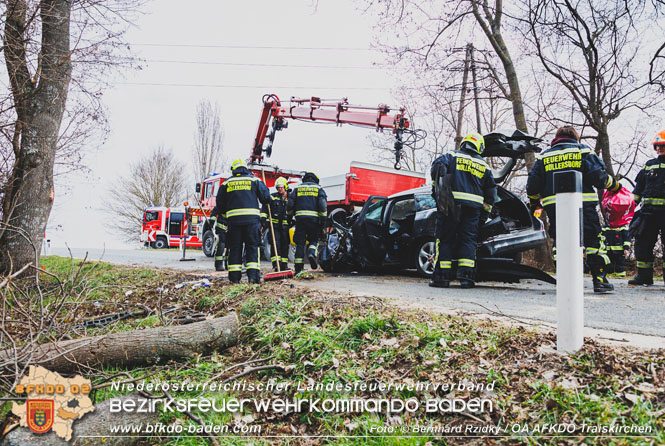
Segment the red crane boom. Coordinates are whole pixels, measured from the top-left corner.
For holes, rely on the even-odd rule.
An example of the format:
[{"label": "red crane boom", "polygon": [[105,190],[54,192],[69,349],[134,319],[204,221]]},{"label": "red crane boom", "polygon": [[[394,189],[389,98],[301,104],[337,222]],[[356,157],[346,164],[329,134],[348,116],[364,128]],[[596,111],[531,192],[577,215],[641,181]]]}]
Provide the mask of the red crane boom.
[{"label": "red crane boom", "polygon": [[[272,147],[276,132],[288,127],[287,119],[293,119],[310,121],[333,122],[339,124],[351,124],[375,128],[377,132],[389,128],[395,136],[396,168],[401,158],[402,140],[402,132],[410,127],[410,122],[405,116],[405,108],[400,108],[398,113],[391,114],[391,107],[382,104],[376,107],[370,107],[350,105],[347,99],[337,100],[325,100],[315,97],[308,99],[291,98],[288,107],[283,105],[277,96],[273,94],[268,94],[263,96],[263,107],[256,136],[250,156],[250,163],[261,163],[264,157],[263,152],[270,158],[272,151]],[[263,147],[266,138],[268,141],[267,148]]]}]

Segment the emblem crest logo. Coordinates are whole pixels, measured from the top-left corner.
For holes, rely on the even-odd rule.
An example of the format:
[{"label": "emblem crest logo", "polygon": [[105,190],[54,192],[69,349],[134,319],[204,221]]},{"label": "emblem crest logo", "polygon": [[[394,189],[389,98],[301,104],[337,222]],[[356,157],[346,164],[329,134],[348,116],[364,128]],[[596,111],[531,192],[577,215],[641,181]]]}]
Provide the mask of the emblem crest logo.
[{"label": "emblem crest logo", "polygon": [[48,432],[52,427],[54,420],[54,400],[44,400],[40,399],[38,400],[27,400],[27,423],[29,428],[34,432],[38,434],[42,434]]}]

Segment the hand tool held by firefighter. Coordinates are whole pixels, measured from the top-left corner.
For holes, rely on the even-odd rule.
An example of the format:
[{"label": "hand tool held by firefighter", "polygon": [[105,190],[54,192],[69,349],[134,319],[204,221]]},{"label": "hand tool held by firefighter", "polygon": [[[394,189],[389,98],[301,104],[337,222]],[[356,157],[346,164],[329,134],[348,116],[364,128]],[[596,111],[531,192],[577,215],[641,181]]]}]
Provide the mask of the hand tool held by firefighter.
[{"label": "hand tool held by firefighter", "polygon": [[[280,266],[280,262],[278,258],[277,265],[277,272],[269,273],[264,276],[264,281],[276,280],[290,278],[294,276],[293,272],[290,269],[285,271],[281,271]],[[278,255],[278,252],[272,219],[272,214],[271,210],[270,203],[267,203],[268,216],[267,220],[269,221],[272,243],[275,255]],[[262,167],[262,178],[264,183],[266,183],[265,172]]]}]

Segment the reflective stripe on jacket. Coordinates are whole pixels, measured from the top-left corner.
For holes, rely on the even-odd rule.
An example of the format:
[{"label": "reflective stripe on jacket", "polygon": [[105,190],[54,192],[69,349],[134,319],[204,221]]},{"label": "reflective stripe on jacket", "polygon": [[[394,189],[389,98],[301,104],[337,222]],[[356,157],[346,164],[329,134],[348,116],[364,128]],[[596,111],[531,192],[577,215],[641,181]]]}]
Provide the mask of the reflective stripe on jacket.
[{"label": "reflective stripe on jacket", "polygon": [[266,203],[270,200],[270,193],[267,187],[261,180],[250,173],[249,170],[243,167],[238,167],[233,172],[233,176],[227,179],[220,187],[216,200],[219,213],[226,218],[228,224],[247,224],[255,222],[258,223],[260,214],[259,206],[259,202]]},{"label": "reflective stripe on jacket", "polygon": [[305,218],[318,219],[324,219],[327,215],[327,196],[323,188],[319,185],[313,182],[305,182],[296,186],[289,194],[287,206],[288,212],[297,219]]},{"label": "reflective stripe on jacket", "polygon": [[431,172],[432,176],[443,165],[447,174],[453,173],[452,193],[456,203],[466,206],[478,208],[483,207],[483,204],[490,206],[494,205],[496,193],[496,186],[491,169],[485,161],[480,155],[465,151],[458,150],[445,154],[436,159],[433,163]]}]

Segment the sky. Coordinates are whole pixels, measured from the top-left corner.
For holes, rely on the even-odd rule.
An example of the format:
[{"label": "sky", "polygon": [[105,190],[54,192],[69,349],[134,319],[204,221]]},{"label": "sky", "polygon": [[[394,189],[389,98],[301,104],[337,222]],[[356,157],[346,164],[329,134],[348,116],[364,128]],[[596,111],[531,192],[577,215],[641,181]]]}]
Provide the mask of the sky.
[{"label": "sky", "polygon": [[[138,247],[139,226],[136,231],[136,243],[128,244],[105,225],[111,217],[104,209],[108,188],[136,161],[161,144],[172,150],[188,172],[194,138],[196,105],[204,99],[219,103],[225,135],[226,160],[248,157],[258,123],[262,96],[267,93],[275,93],[283,100],[293,97],[349,98],[349,103],[370,106],[386,103],[397,107],[390,93],[395,83],[388,70],[377,66],[383,60],[380,53],[370,49],[373,18],[358,11],[352,0],[291,0],[287,2],[261,1],[248,2],[200,0],[186,3],[172,0],[153,0],[125,38],[143,61],[143,70],[128,72],[103,95],[108,108],[111,134],[105,144],[85,157],[90,172],[58,177],[54,206],[47,229],[47,236],[54,247],[111,248]],[[322,177],[346,172],[352,161],[376,161],[368,137],[373,130],[353,127],[294,122],[277,135],[272,156],[267,162],[283,168],[314,171]]]}]

